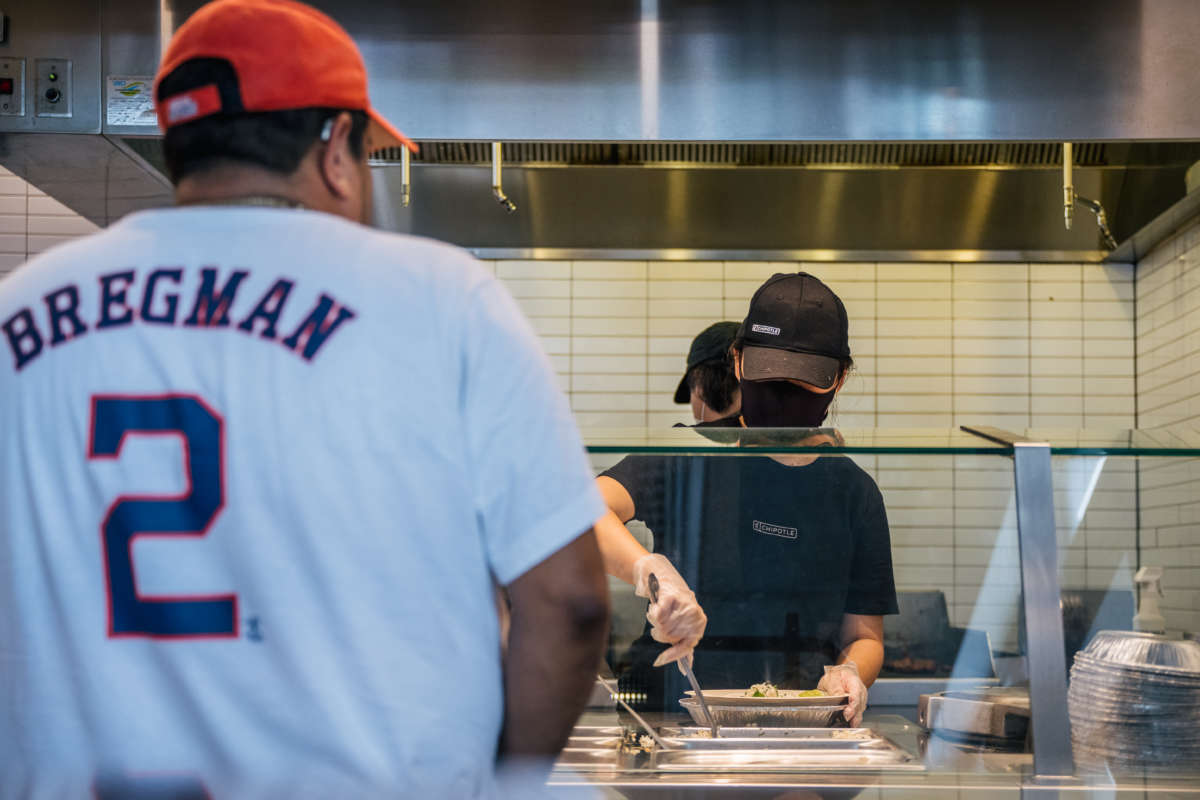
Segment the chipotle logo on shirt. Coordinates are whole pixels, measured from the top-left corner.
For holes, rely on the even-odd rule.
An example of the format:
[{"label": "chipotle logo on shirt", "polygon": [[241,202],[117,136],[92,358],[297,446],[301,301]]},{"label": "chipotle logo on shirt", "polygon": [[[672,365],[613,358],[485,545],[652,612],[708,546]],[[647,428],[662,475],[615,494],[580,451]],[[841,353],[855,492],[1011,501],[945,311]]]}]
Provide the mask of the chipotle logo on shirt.
[{"label": "chipotle logo on shirt", "polygon": [[798,538],[798,530],[794,527],[782,526],[764,522],[757,520],[752,520],[752,528],[755,532],[793,540]]}]

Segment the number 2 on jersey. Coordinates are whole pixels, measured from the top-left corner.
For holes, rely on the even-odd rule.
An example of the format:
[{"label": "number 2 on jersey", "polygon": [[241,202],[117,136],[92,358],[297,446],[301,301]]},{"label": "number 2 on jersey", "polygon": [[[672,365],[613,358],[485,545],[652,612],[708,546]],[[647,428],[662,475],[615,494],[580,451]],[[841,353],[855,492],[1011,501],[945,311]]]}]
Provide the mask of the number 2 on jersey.
[{"label": "number 2 on jersey", "polygon": [[180,436],[188,487],[182,496],[120,496],[109,508],[100,528],[106,581],[110,637],[235,637],[237,633],[237,595],[207,596],[141,596],[138,591],[131,549],[137,536],[204,536],[224,506],[223,419],[196,395],[133,396],[100,395],[92,397],[89,459],[118,459],[127,436]]}]

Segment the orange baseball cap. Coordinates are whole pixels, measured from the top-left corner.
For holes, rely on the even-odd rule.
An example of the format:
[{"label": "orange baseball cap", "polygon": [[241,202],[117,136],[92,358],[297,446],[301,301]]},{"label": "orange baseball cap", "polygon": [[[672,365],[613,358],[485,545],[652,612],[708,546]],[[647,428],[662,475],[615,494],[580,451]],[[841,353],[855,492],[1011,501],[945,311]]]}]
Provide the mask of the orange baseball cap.
[{"label": "orange baseball cap", "polygon": [[[344,29],[322,12],[295,0],[217,0],[202,7],[177,30],[167,48],[155,82],[156,113],[162,130],[211,115],[277,111],[318,107],[360,110],[368,114],[371,151],[403,145],[416,153],[418,147],[370,106],[365,66],[357,46]],[[159,97],[158,87],[165,76],[192,59],[220,59],[228,62],[235,72],[240,104],[222,93],[215,82],[166,97]]]}]

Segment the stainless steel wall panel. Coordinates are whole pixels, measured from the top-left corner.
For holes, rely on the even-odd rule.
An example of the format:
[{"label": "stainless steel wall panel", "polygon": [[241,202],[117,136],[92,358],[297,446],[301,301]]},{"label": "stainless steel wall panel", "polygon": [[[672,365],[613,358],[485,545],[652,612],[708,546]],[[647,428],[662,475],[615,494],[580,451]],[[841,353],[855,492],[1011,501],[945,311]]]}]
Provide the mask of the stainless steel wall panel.
[{"label": "stainless steel wall panel", "polygon": [[[144,0],[102,0],[102,18],[103,30],[102,45],[101,104],[107,87],[105,82],[109,76],[141,76],[152,78],[156,73],[161,54],[161,41],[160,31],[163,21],[161,3]],[[109,125],[107,119],[102,118],[103,131],[108,134],[132,136],[159,136],[158,127]]]},{"label": "stainless steel wall panel", "polygon": [[[885,1],[724,3],[717,0],[662,0],[664,22],[662,136],[668,138],[912,140],[971,139],[1138,138],[1147,134],[1134,128],[1169,124],[1177,136],[1200,135],[1200,114],[1160,105],[1162,75],[1147,74],[1151,67],[1173,71],[1184,64],[1149,60],[1144,49],[1157,47],[1158,35],[1177,40],[1177,27],[1200,26],[1196,4],[1097,0],[1084,10],[1073,4],[1001,0],[889,2]],[[1154,110],[1158,116],[1130,113],[1137,107]]]},{"label": "stainless steel wall panel", "polygon": [[[98,133],[100,129],[100,43],[101,39],[100,0],[63,0],[56,2],[41,0],[16,0],[4,4],[4,12],[8,18],[8,41],[0,49],[0,55],[26,59],[25,79],[25,116],[0,116],[0,132],[33,131],[81,133]],[[67,59],[71,62],[70,99],[71,113],[69,117],[35,115],[36,59]]]},{"label": "stainless steel wall panel", "polygon": [[[733,3],[716,0],[581,0],[567,4],[528,0],[499,4],[470,0],[427,4],[316,0],[358,39],[368,65],[376,105],[411,135],[424,139],[633,141],[638,140],[725,141],[1161,140],[1200,138],[1200,47],[1200,4],[1190,0],[1095,0],[1085,6],[1027,0],[920,0],[903,4],[878,0],[755,0]],[[11,19],[9,56],[72,58],[75,77],[74,116],[69,119],[0,118],[0,130],[97,131],[105,74],[152,74],[161,33],[179,25],[201,4],[198,0],[16,0],[5,7]]]},{"label": "stainless steel wall panel", "polygon": [[[1200,4],[1190,0],[1095,0],[1085,5],[1024,0],[922,0],[900,3],[883,0],[744,0],[631,0],[552,3],[524,0],[495,4],[469,0],[427,4],[315,0],[358,38],[368,64],[376,105],[414,138],[497,140],[941,140],[1186,139],[1200,137],[1200,56]],[[194,0],[165,1],[179,24],[199,3]]]},{"label": "stainless steel wall panel", "polygon": [[164,177],[122,142],[102,135],[85,136],[61,134],[27,133],[0,135],[0,164],[98,225],[105,226],[132,211],[168,205],[174,200],[171,187]]}]

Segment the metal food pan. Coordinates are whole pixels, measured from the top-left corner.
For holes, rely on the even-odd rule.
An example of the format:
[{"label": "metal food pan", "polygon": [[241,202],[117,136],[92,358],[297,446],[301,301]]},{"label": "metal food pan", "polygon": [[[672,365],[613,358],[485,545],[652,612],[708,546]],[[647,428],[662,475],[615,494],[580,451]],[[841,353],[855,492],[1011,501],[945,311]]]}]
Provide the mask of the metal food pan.
[{"label": "metal food pan", "polygon": [[[737,738],[752,738],[756,737],[837,740],[874,739],[881,738],[871,729],[866,727],[837,729],[804,727],[774,727],[766,728],[741,726],[723,726],[718,729],[719,736]],[[696,726],[663,726],[658,730],[661,735],[669,737],[705,737],[710,733],[710,729],[706,724]]]},{"label": "metal food pan", "polygon": [[621,737],[624,729],[620,726],[598,726],[576,725],[569,734],[573,737]]},{"label": "metal food pan", "polygon": [[[781,706],[763,707],[731,706],[709,703],[708,707],[717,726],[806,727],[826,728],[846,725],[845,706]],[[698,725],[709,722],[696,699],[686,698],[679,701]]]},{"label": "metal food pan", "polygon": [[844,740],[830,739],[773,738],[765,737],[740,738],[724,737],[714,739],[696,737],[664,738],[664,742],[672,749],[695,750],[747,750],[766,749],[773,750],[784,749],[797,752],[808,751],[837,751],[882,750],[890,749],[891,745],[881,738]]},{"label": "metal food pan", "polygon": [[602,749],[598,748],[573,748],[569,747],[562,750],[557,760],[560,765],[577,767],[590,766],[616,767],[619,762],[619,753],[615,747]]},{"label": "metal food pan", "polygon": [[762,750],[728,751],[681,750],[659,751],[653,754],[653,766],[661,771],[742,772],[785,771],[794,772],[871,770],[878,769],[924,770],[924,766],[901,751],[890,748],[882,751],[800,751]]},{"label": "metal food pan", "polygon": [[584,736],[570,735],[565,748],[580,749],[607,749],[605,748],[615,749],[621,740],[619,736],[610,736],[606,737],[598,736]]},{"label": "metal food pan", "polygon": [[[781,706],[822,706],[845,705],[849,702],[849,694],[823,694],[812,696],[790,696],[785,693],[783,696],[748,696],[745,689],[727,690],[706,689],[704,693],[705,700],[711,705],[764,707]],[[685,698],[691,699],[695,697],[695,690],[685,690]]]}]

